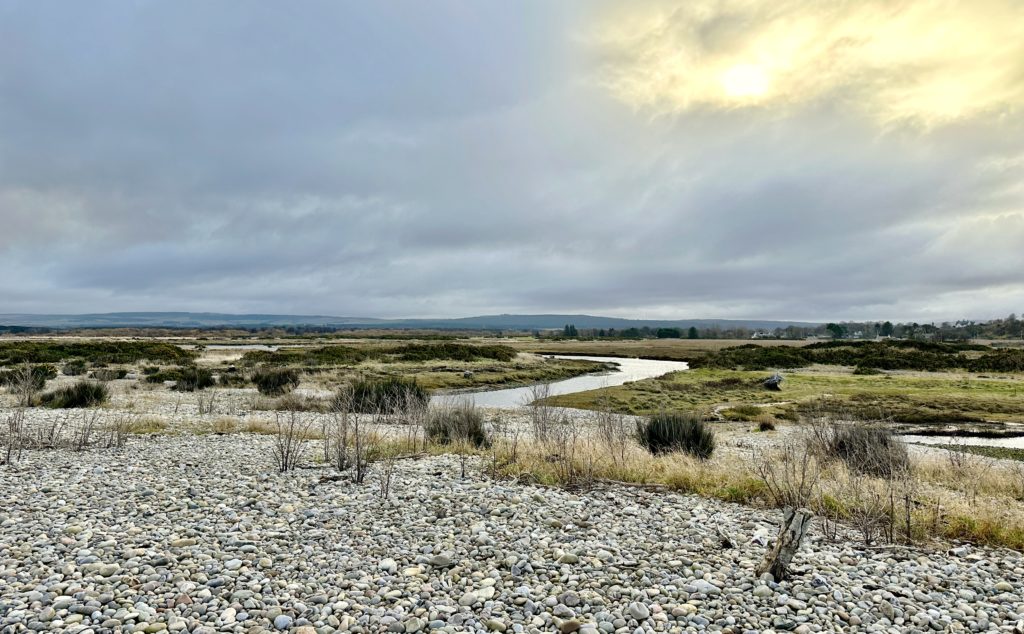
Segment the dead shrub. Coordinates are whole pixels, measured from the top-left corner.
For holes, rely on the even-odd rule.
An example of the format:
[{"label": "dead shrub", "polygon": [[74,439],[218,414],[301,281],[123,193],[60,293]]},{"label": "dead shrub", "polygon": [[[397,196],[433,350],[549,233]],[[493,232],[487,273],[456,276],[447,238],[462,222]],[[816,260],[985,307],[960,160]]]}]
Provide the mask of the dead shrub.
[{"label": "dead shrub", "polygon": [[756,472],[764,484],[772,503],[780,508],[798,508],[810,506],[811,499],[815,495],[821,475],[820,466],[807,444],[791,444],[772,452],[765,452],[755,456],[754,464]]},{"label": "dead shrub", "polygon": [[278,414],[275,418],[275,433],[273,455],[279,472],[287,472],[295,469],[304,457],[311,424],[310,419],[302,417],[296,412],[292,411],[284,414]]},{"label": "dead shrub", "polygon": [[20,460],[23,450],[27,443],[24,409],[17,409],[7,414],[3,430],[4,434],[3,441],[4,448],[3,455],[3,459],[0,464],[13,464]]}]

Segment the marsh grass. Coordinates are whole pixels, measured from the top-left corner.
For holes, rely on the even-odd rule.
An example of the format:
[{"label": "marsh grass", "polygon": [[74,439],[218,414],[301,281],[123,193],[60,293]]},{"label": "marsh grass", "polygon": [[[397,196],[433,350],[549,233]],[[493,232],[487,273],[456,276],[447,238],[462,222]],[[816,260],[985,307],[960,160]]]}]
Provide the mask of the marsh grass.
[{"label": "marsh grass", "polygon": [[[1024,470],[998,463],[982,468],[969,462],[960,473],[950,468],[949,459],[931,454],[910,460],[907,469],[878,476],[849,467],[843,460],[822,460],[796,440],[791,446],[745,456],[730,452],[719,453],[705,461],[684,453],[650,454],[635,441],[610,444],[594,433],[576,436],[569,454],[547,441],[540,441],[532,436],[509,438],[496,434],[492,448],[476,451],[486,472],[492,476],[548,486],[594,486],[608,482],[653,487],[764,508],[780,508],[797,503],[808,507],[823,519],[822,530],[838,540],[844,534],[840,527],[855,530],[867,543],[958,539],[986,545],[1024,549]],[[445,453],[451,449],[433,444],[427,451]]]},{"label": "marsh grass", "polygon": [[738,410],[737,419],[754,418],[753,406],[760,406],[760,412],[782,419],[794,419],[810,413],[807,408],[820,408],[819,400],[828,395],[828,403],[834,412],[854,411],[859,418],[869,418],[882,410],[891,422],[921,425],[992,421],[1017,421],[1024,417],[1024,374],[984,375],[950,372],[901,372],[876,375],[855,375],[847,367],[821,366],[786,372],[782,392],[770,392],[760,388],[756,380],[763,378],[763,372],[705,368],[676,373],[602,389],[550,397],[550,405],[588,409],[610,408],[623,413],[641,415],[660,411],[709,410],[723,406],[723,417],[730,418],[730,410]]},{"label": "marsh grass", "polygon": [[82,380],[73,384],[59,388],[43,394],[39,397],[40,404],[44,407],[56,409],[85,408],[94,407],[103,404],[109,399],[110,393],[108,388],[100,382]]}]

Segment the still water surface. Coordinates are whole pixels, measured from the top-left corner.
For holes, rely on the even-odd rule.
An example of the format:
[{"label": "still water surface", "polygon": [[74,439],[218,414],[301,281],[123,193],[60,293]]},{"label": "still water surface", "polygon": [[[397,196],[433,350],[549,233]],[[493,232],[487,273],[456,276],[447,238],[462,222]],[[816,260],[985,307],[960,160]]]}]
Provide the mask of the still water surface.
[{"label": "still water surface", "polygon": [[[688,364],[684,362],[612,357],[555,355],[554,358],[588,360],[616,364],[619,369],[606,373],[575,377],[551,383],[549,393],[553,396],[621,385],[625,383],[659,376],[669,373],[688,369]],[[457,400],[469,400],[481,407],[509,409],[523,406],[531,400],[532,390],[529,386],[505,389],[449,395],[438,395],[432,398],[433,402],[442,403]]]}]

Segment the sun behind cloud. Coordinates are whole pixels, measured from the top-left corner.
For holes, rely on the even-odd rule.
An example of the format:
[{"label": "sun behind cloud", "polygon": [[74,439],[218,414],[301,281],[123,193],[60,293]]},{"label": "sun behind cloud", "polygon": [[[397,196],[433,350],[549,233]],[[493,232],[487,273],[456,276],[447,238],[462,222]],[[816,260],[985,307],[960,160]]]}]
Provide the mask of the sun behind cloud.
[{"label": "sun behind cloud", "polygon": [[770,84],[769,76],[763,68],[756,65],[746,64],[738,64],[729,68],[721,77],[722,86],[728,96],[738,98],[748,97],[753,98],[764,96],[768,91]]},{"label": "sun behind cloud", "polygon": [[621,101],[656,114],[680,113],[697,108],[783,107],[825,99],[836,99],[865,111],[882,122],[907,121],[927,125],[1021,109],[1024,104],[1024,3],[1017,0],[864,0],[852,3],[787,0],[725,0],[714,2],[696,2],[673,6],[629,4],[606,16],[592,38],[604,61],[600,79]]}]

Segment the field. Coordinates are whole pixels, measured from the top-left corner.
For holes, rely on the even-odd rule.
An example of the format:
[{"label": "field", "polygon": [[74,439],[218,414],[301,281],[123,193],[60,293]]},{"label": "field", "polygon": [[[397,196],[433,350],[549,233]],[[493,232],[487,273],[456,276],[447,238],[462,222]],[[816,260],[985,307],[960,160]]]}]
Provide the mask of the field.
[{"label": "field", "polygon": [[[898,422],[931,429],[943,422],[998,433],[1024,417],[1023,374],[879,369],[873,365],[958,365],[984,358],[989,351],[913,347],[837,349],[720,341],[554,342],[523,338],[429,336],[140,339],[90,338],[0,340],[0,496],[11,501],[0,514],[0,631],[247,631],[514,631],[535,632],[698,631],[730,618],[748,630],[844,631],[852,627],[975,630],[1012,626],[1021,612],[1020,552],[1024,549],[1024,466],[1016,449],[907,447],[877,425]],[[489,410],[458,402],[429,402],[429,393],[532,384],[607,369],[598,362],[546,358],[541,352],[685,359],[698,368],[614,387],[544,399],[533,406]],[[785,579],[757,573],[788,506],[807,507],[816,519]],[[858,367],[816,364],[785,369],[781,392],[763,388],[766,360],[805,364],[810,354],[858,360]],[[848,607],[868,589],[890,608],[871,611]],[[649,428],[643,414],[670,412],[680,427]],[[860,463],[846,453],[854,431],[870,441]],[[826,578],[829,591],[791,602],[817,583]],[[912,595],[938,577],[949,591]],[[910,588],[899,600],[886,588]]]},{"label": "field", "polygon": [[729,418],[733,407],[750,413],[741,406],[757,405],[765,413],[793,421],[803,406],[825,402],[838,411],[844,411],[869,419],[886,419],[901,423],[940,424],[977,423],[987,421],[1002,423],[1024,423],[1024,375],[977,375],[962,373],[896,371],[870,375],[858,375],[851,369],[831,365],[785,371],[781,391],[766,390],[761,384],[769,372],[701,368],[605,389],[553,397],[548,401],[554,405],[592,409],[607,407],[630,414],[645,414],[663,410],[697,410],[708,413],[717,412]]}]

